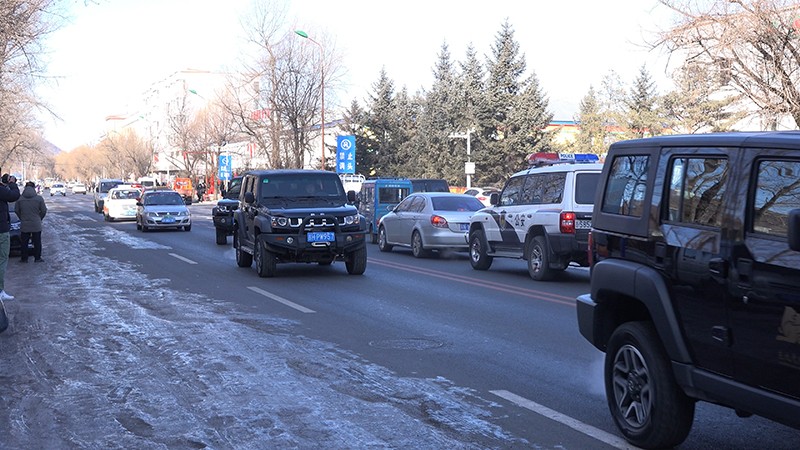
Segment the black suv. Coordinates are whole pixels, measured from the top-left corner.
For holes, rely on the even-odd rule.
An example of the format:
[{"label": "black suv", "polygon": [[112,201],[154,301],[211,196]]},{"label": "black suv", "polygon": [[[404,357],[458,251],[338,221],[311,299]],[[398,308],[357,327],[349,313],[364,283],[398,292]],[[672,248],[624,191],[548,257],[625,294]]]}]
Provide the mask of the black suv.
[{"label": "black suv", "polygon": [[277,264],[287,262],[315,262],[321,265],[330,265],[336,260],[344,261],[348,274],[360,275],[364,273],[367,264],[366,233],[366,222],[353,205],[355,201],[355,191],[346,193],[338,176],[334,172],[305,170],[267,170],[250,172],[244,176],[240,196],[241,206],[234,214],[233,245],[236,251],[236,260],[239,267],[250,267],[255,258],[257,274],[262,277],[271,277],[275,275]]},{"label": "black suv", "polygon": [[614,143],[609,149],[594,207],[590,251],[592,260],[591,293],[578,298],[577,313],[580,333],[605,354],[605,383],[608,406],[617,426],[630,442],[646,449],[679,445],[690,432],[696,401],[708,401],[732,408],[742,417],[756,414],[796,428],[800,426],[800,206],[800,131],[668,136]]},{"label": "black suv", "polygon": [[229,184],[228,190],[223,192],[223,198],[218,201],[216,206],[212,210],[212,220],[215,227],[216,237],[216,243],[219,245],[227,245],[227,236],[233,235],[234,213],[239,207],[239,197],[241,190],[241,186],[243,177],[239,176],[232,179]]}]

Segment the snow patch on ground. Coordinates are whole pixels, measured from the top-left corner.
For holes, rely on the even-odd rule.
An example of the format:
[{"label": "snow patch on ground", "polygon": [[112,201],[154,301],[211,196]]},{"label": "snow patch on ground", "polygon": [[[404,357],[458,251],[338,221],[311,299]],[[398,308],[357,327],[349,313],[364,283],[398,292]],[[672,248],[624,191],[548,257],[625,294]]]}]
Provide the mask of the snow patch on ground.
[{"label": "snow patch on ground", "polygon": [[[0,434],[3,448],[416,448],[427,449],[523,447],[529,443],[509,435],[489,421],[496,404],[443,378],[425,379],[403,377],[328,343],[296,335],[296,321],[242,312],[223,300],[172,290],[169,280],[144,277],[133,265],[107,258],[96,238],[65,217],[49,214],[44,235],[49,256],[47,270],[36,270],[37,264],[19,265],[11,276],[29,279],[28,290],[14,291],[19,301],[8,308],[13,326],[0,337]],[[104,226],[103,240],[123,243],[134,249],[160,249],[167,248]],[[114,265],[114,275],[101,269]]]}]

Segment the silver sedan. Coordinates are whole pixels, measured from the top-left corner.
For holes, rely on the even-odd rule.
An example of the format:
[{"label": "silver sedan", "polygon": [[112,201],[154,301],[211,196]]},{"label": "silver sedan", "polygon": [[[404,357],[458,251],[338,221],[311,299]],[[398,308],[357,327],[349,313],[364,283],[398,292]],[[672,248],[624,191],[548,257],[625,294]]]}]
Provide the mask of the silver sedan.
[{"label": "silver sedan", "polygon": [[394,246],[402,246],[411,247],[414,257],[424,257],[429,255],[432,250],[450,249],[467,252],[468,246],[465,237],[468,231],[470,218],[474,212],[484,208],[483,204],[473,196],[464,194],[424,192],[409,195],[390,212],[380,219],[378,229],[378,241],[379,249],[384,252],[391,251]]}]

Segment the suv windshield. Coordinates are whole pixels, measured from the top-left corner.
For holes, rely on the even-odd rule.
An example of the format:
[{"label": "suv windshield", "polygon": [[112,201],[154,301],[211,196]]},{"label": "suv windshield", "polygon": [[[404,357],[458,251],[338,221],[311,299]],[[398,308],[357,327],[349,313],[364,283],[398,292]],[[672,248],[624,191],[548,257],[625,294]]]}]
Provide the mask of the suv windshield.
[{"label": "suv windshield", "polygon": [[334,174],[329,175],[287,174],[280,174],[263,177],[260,181],[262,184],[261,197],[266,199],[279,197],[284,198],[316,198],[320,197],[345,199],[345,194],[338,177]]}]

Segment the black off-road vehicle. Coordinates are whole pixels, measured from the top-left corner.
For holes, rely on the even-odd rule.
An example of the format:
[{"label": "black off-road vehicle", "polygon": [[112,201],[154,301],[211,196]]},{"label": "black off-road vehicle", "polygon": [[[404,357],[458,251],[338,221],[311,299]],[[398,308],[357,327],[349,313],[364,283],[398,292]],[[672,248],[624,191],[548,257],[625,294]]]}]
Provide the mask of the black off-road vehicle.
[{"label": "black off-road vehicle", "polygon": [[223,193],[223,198],[218,201],[216,206],[212,210],[212,219],[215,227],[216,235],[216,243],[219,245],[227,245],[227,236],[233,235],[234,213],[239,207],[239,197],[241,190],[241,186],[243,177],[235,177],[229,182],[228,190]]},{"label": "black off-road vehicle", "polygon": [[257,273],[262,277],[274,277],[278,263],[299,262],[329,265],[338,260],[344,261],[348,274],[359,275],[364,273],[367,264],[366,235],[366,222],[353,205],[356,199],[353,191],[346,193],[338,176],[334,172],[303,170],[269,170],[249,172],[244,176],[240,196],[241,207],[234,213],[233,245],[236,251],[236,260],[239,267],[250,267],[254,259]]},{"label": "black off-road vehicle", "polygon": [[605,383],[608,407],[618,428],[631,443],[644,448],[672,447],[682,442],[691,429],[696,401],[708,401],[732,408],[742,417],[756,414],[800,429],[800,185],[800,131],[670,136],[613,143],[606,160],[594,206],[590,251],[592,259],[591,293],[578,298],[577,313],[580,333],[605,354]]}]

